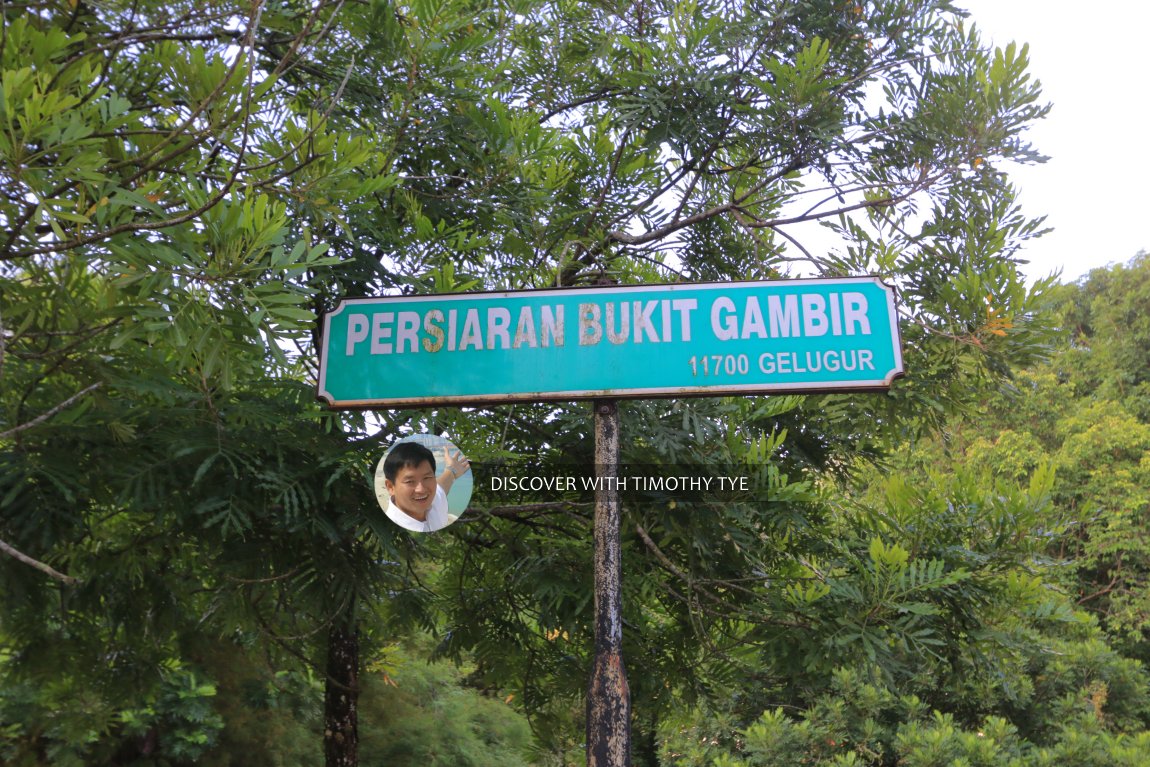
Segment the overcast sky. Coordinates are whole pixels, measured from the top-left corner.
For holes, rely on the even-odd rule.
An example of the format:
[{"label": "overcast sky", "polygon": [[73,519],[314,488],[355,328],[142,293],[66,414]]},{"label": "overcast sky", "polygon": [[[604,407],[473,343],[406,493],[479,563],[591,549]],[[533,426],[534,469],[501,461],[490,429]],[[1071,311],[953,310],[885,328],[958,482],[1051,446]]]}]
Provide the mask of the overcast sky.
[{"label": "overcast sky", "polygon": [[955,0],[971,13],[970,18],[996,46],[1029,43],[1032,74],[1041,81],[1046,100],[1052,104],[1051,113],[1028,134],[1036,149],[1052,158],[1043,165],[1011,169],[1025,213],[1048,216],[1047,223],[1054,231],[1026,246],[1025,256],[1032,261],[1027,275],[1042,276],[1061,268],[1064,281],[1072,281],[1097,266],[1128,261],[1140,250],[1150,250],[1150,136],[1150,58],[1146,51],[1146,37],[1150,30],[1150,4],[1140,0],[1098,0],[1088,3],[1053,0]]}]

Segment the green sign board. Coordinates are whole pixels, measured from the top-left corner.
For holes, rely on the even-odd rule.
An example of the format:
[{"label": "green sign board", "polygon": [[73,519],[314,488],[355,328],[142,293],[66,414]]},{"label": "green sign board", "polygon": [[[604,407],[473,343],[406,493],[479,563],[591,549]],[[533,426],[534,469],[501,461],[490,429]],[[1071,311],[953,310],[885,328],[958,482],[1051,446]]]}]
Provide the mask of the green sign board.
[{"label": "green sign board", "polygon": [[893,289],[873,277],[857,278],[628,286],[489,293],[381,297],[345,300],[324,317],[317,396],[334,407],[410,406],[623,397],[652,397],[887,388],[903,369]]}]

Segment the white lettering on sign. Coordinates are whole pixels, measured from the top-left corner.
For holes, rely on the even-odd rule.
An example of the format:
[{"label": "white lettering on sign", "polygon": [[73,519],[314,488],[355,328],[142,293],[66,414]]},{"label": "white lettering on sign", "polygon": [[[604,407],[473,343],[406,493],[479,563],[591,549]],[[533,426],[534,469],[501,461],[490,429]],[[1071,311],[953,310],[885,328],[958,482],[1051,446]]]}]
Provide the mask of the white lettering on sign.
[{"label": "white lettering on sign", "polygon": [[543,331],[542,346],[547,347],[551,345],[564,346],[564,314],[562,306],[543,306],[541,314],[541,323]]},{"label": "white lettering on sign", "polygon": [[875,370],[873,351],[865,349],[859,350],[831,350],[815,352],[765,352],[758,356],[758,365],[761,372],[767,374],[801,374],[805,373],[871,371]]},{"label": "white lettering on sign", "polygon": [[397,313],[397,352],[404,353],[406,344],[410,347],[406,351],[416,352],[418,343],[418,329],[420,325],[420,317],[417,312],[403,311]]},{"label": "white lettering on sign", "polygon": [[622,344],[628,339],[630,326],[630,303],[624,302],[617,306],[620,317],[618,327],[616,323],[616,304],[612,302],[606,305],[606,329],[609,342],[616,345]]},{"label": "white lettering on sign", "polygon": [[363,314],[350,314],[348,320],[348,333],[345,351],[345,356],[352,356],[356,344],[366,339],[369,331],[369,321],[367,316]]},{"label": "white lettering on sign", "polygon": [[383,312],[375,315],[372,329],[371,342],[371,352],[373,355],[380,354],[390,354],[392,351],[392,344],[383,342],[383,339],[392,337],[392,329],[389,324],[394,320],[394,313],[390,312]]},{"label": "white lettering on sign", "polygon": [[348,314],[345,356],[353,356],[361,343],[369,340],[369,352],[373,355],[414,353],[420,351],[434,353],[442,351],[533,348],[564,345],[564,306],[543,306],[538,315],[529,306],[522,307],[517,316],[512,338],[512,313],[505,307],[472,308],[465,311],[461,323],[458,310],[452,309],[445,314],[441,309],[433,308],[421,314],[415,311],[379,312],[372,315],[354,313]]},{"label": "white lettering on sign", "polygon": [[[697,299],[662,299],[647,301],[632,301],[579,304],[579,325],[578,342],[580,346],[598,345],[605,335],[609,343],[616,345],[627,343],[659,343],[677,340],[691,341],[691,313],[698,307]],[[675,319],[676,312],[679,316],[677,335]]]},{"label": "white lettering on sign", "polygon": [[682,341],[691,341],[691,335],[690,313],[697,308],[697,299],[674,299],[671,303],[673,311],[678,311],[680,315],[680,332]]},{"label": "white lettering on sign", "polygon": [[437,309],[433,309],[426,314],[424,318],[424,331],[430,338],[423,338],[423,347],[425,351],[432,352],[437,352],[443,347],[445,335],[441,324],[444,320],[443,312]]},{"label": "white lettering on sign", "polygon": [[525,306],[520,311],[515,333],[514,348],[519,348],[525,345],[530,348],[535,348],[538,342],[535,328],[535,324],[529,307]]},{"label": "white lettering on sign", "polygon": [[487,349],[499,348],[508,349],[511,345],[509,333],[510,321],[510,313],[508,309],[500,307],[496,307],[488,310],[487,341]]},{"label": "white lettering on sign", "polygon": [[660,340],[652,323],[652,316],[655,310],[659,305],[659,300],[645,302],[639,301],[634,301],[634,343],[643,343],[645,333],[649,341],[658,343]]},{"label": "white lettering on sign", "polygon": [[[380,311],[372,314],[348,313],[344,355],[353,356],[366,341],[371,355],[498,350],[565,346],[564,304],[511,308],[504,306],[443,310],[435,307],[424,311]],[[871,335],[867,296],[861,292],[844,292],[767,295],[765,308],[758,295],[735,298],[720,294],[711,301],[708,322],[715,341],[726,341],[783,338]],[[699,300],[694,298],[642,300],[592,301],[578,303],[576,342],[578,346],[690,342]],[[776,369],[787,364],[778,359],[769,363]]]},{"label": "white lettering on sign", "polygon": [[768,303],[770,318],[771,337],[795,337],[799,335],[799,324],[798,301],[797,296],[791,295],[785,297],[785,302],[780,302],[780,296],[768,296]]},{"label": "white lettering on sign", "polygon": [[579,345],[584,346],[598,344],[602,336],[602,329],[600,321],[600,308],[598,304],[590,303],[581,303],[579,309]]},{"label": "white lettering on sign", "polygon": [[818,294],[767,296],[767,318],[764,318],[759,300],[756,296],[746,297],[741,308],[728,296],[720,296],[713,301],[710,316],[712,332],[719,341],[777,338],[837,336],[870,335],[871,330],[867,312],[868,305],[865,295],[855,292],[841,293],[830,293],[828,297]]}]

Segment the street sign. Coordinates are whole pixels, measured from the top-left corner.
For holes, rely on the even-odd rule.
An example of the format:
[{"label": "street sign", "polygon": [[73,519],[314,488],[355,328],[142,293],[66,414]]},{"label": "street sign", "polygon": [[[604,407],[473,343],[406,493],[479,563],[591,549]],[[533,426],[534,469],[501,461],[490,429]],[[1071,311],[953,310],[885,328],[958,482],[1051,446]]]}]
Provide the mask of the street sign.
[{"label": "street sign", "polygon": [[345,300],[324,317],[318,384],[318,397],[332,407],[418,406],[596,398],[687,396],[886,388],[904,372],[893,289],[874,277],[855,278],[619,286],[513,292],[380,297]]}]

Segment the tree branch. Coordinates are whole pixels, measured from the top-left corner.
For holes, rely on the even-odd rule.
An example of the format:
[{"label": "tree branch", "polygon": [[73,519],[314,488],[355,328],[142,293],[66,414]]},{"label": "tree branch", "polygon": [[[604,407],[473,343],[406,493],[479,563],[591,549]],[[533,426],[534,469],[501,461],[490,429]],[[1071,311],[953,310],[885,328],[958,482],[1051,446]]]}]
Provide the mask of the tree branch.
[{"label": "tree branch", "polygon": [[616,96],[622,91],[618,89],[606,88],[569,102],[562,103],[554,106],[538,119],[541,124],[545,123],[554,117],[568,110]]},{"label": "tree branch", "polygon": [[13,547],[4,541],[0,539],[0,550],[19,561],[36,569],[46,574],[51,577],[68,585],[75,585],[79,581],[71,576],[61,573],[50,566],[23,553]]},{"label": "tree branch", "polygon": [[564,501],[554,501],[515,505],[497,506],[488,508],[482,512],[492,517],[507,518],[525,522],[527,517],[555,513],[568,515],[592,505],[588,502]]},{"label": "tree branch", "polygon": [[0,433],[0,439],[5,439],[16,434],[34,427],[45,421],[73,404],[87,394],[101,387],[103,382],[97,382],[65,400],[59,404],[37,417],[27,422]]}]

